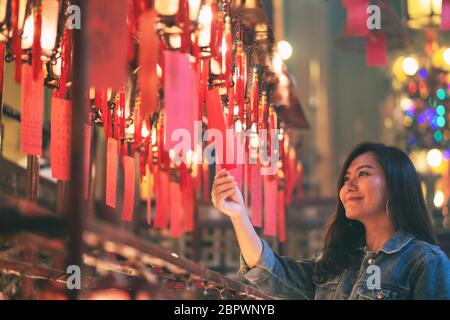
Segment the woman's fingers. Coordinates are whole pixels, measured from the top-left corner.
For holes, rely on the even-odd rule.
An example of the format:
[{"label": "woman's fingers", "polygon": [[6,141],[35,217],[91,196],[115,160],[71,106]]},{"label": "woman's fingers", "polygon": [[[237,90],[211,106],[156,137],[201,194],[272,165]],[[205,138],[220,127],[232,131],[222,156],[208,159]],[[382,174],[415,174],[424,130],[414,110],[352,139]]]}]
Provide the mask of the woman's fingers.
[{"label": "woman's fingers", "polygon": [[223,192],[225,190],[229,190],[227,189],[233,188],[237,186],[237,182],[232,181],[223,184],[215,188],[215,193],[218,193],[216,194]]},{"label": "woman's fingers", "polygon": [[237,191],[235,190],[237,189],[234,188],[230,189],[221,193],[220,194],[216,199],[217,203],[220,204],[226,199],[231,196]]},{"label": "woman's fingers", "polygon": [[221,169],[218,173],[217,171],[217,175],[216,173],[215,179],[225,176],[229,175],[227,174],[229,173],[225,170],[227,169]]},{"label": "woman's fingers", "polygon": [[235,178],[232,176],[223,176],[225,177],[216,178],[214,181],[214,186],[220,186],[222,184],[229,182],[235,181]]},{"label": "woman's fingers", "polygon": [[235,182],[230,182],[225,184],[224,184],[219,187],[214,188],[211,194],[213,204],[215,200],[219,198],[219,197],[222,193],[231,189],[234,189],[237,185],[237,183]]}]

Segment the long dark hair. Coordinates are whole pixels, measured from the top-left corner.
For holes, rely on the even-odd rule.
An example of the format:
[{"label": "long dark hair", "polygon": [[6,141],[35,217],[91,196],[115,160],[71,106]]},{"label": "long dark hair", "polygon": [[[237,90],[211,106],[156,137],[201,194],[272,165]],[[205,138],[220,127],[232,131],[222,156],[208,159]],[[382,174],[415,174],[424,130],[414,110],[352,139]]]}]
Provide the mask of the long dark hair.
[{"label": "long dark hair", "polygon": [[412,162],[406,154],[397,148],[373,143],[363,143],[356,146],[343,164],[338,180],[338,202],[336,210],[328,222],[325,236],[324,249],[321,256],[316,265],[315,274],[319,282],[324,281],[339,274],[363,254],[361,248],[365,246],[365,227],[358,221],[349,220],[346,216],[343,204],[339,198],[339,192],[344,183],[345,174],[353,160],[360,155],[371,151],[376,157],[385,174],[389,203],[389,214],[397,231],[402,230],[411,234],[422,240],[436,245],[436,240],[433,230],[431,220],[426,207],[419,177]]}]

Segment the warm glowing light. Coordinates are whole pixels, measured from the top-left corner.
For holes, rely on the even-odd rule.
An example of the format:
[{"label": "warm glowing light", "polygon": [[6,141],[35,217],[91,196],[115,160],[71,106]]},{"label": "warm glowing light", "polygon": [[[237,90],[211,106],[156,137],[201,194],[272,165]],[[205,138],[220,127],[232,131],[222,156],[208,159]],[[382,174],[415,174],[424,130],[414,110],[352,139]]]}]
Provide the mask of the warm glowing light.
[{"label": "warm glowing light", "polygon": [[33,44],[34,30],[34,19],[33,14],[30,14],[26,19],[25,21],[24,28],[22,36],[22,41],[21,43],[22,49],[29,49],[31,48]]},{"label": "warm glowing light", "polygon": [[442,5],[442,0],[407,0],[407,6],[409,19],[408,23],[411,28],[420,28],[427,27],[431,25],[437,26],[441,23]]},{"label": "warm glowing light", "polygon": [[151,135],[151,140],[153,145],[156,145],[156,141],[157,135],[156,128],[152,128]]},{"label": "warm glowing light", "polygon": [[417,61],[414,57],[406,57],[403,61],[403,65],[402,63],[403,69],[404,71],[407,75],[412,76],[416,74],[419,68],[419,65]]},{"label": "warm glowing light", "polygon": [[436,191],[433,202],[435,207],[440,208],[444,205],[445,197],[443,191],[439,190],[437,191]]},{"label": "warm glowing light", "polygon": [[279,54],[283,60],[287,60],[292,56],[293,52],[292,46],[291,46],[289,42],[285,41],[279,41],[277,45]]},{"label": "warm glowing light", "polygon": [[41,40],[42,54],[46,62],[52,55],[55,48],[56,41],[57,35],[58,24],[59,10],[59,0],[43,0],[42,5],[42,25]]},{"label": "warm glowing light", "polygon": [[211,59],[211,70],[212,74],[216,75],[220,75],[221,73],[221,66],[219,62],[215,59]]},{"label": "warm glowing light", "polygon": [[428,151],[427,156],[427,161],[428,165],[434,168],[435,168],[441,165],[443,158],[442,152],[440,150],[436,149],[431,149],[433,150]]},{"label": "warm glowing light", "polygon": [[201,28],[199,32],[199,46],[202,47],[208,47],[210,46],[211,38],[211,24],[213,19],[213,15],[212,10],[210,5],[204,5],[201,9],[199,15],[199,23],[201,26]]},{"label": "warm glowing light", "polygon": [[194,154],[193,150],[189,149],[186,153],[186,163],[189,167],[193,162],[194,158],[195,154]]},{"label": "warm glowing light", "polygon": [[175,157],[175,150],[171,149],[169,151],[169,156],[172,161],[174,161]]},{"label": "warm glowing light", "polygon": [[237,133],[241,133],[243,129],[242,123],[239,119],[237,122],[236,120],[235,127],[235,132]]},{"label": "warm glowing light", "polygon": [[403,111],[411,110],[414,106],[414,104],[412,100],[408,98],[403,98],[400,102],[400,106]]},{"label": "warm glowing light", "polygon": [[448,48],[444,50],[443,55],[444,60],[446,64],[450,65],[450,48]]},{"label": "warm glowing light", "polygon": [[179,8],[179,0],[155,0],[154,6],[159,15],[166,16],[172,16],[176,14],[178,12]]},{"label": "warm glowing light", "polygon": [[200,8],[201,4],[201,0],[189,0],[189,16],[191,21],[195,21],[198,19],[199,15]]},{"label": "warm glowing light", "polygon": [[160,65],[158,63],[157,65],[157,74],[158,78],[161,78],[162,76],[162,69]]},{"label": "warm glowing light", "polygon": [[280,55],[279,53],[275,53],[273,57],[272,62],[273,68],[275,73],[280,74],[284,73],[283,72],[283,60]]},{"label": "warm glowing light", "polygon": [[175,49],[179,49],[181,46],[181,42],[182,42],[180,34],[173,34],[169,36],[169,41],[171,48]]},{"label": "warm glowing light", "polygon": [[141,130],[141,134],[144,139],[148,137],[150,133],[148,129],[145,121],[144,120],[143,125]]}]

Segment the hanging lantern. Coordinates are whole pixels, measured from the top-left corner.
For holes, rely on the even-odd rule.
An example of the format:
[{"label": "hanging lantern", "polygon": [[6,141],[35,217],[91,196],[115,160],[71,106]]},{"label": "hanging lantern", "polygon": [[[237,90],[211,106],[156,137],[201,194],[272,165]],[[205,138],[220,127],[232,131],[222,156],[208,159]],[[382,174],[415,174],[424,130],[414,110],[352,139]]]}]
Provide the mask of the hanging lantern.
[{"label": "hanging lantern", "polygon": [[408,26],[414,29],[419,29],[427,27],[438,27],[441,23],[442,4],[442,0],[408,0],[407,4]]},{"label": "hanging lantern", "polygon": [[29,50],[31,49],[33,44],[34,30],[34,12],[31,12],[27,17],[24,24],[23,29],[21,44],[22,50]]},{"label": "hanging lantern", "polygon": [[[42,19],[41,44],[42,52],[41,50],[42,60],[46,62],[50,60],[53,55],[55,49],[58,32],[58,22],[60,5],[58,0],[42,0]],[[22,49],[26,51],[31,49],[33,45],[34,33],[34,15],[35,7],[27,17],[23,28],[22,39]]]},{"label": "hanging lantern", "polygon": [[[0,42],[4,43],[8,42],[11,35],[11,32],[13,28],[12,23],[13,23],[12,18],[12,12],[13,6],[11,0],[0,0]],[[23,30],[25,18],[27,14],[28,8],[28,0],[17,0],[17,4],[19,5],[18,12],[17,20],[18,34],[20,35]]]},{"label": "hanging lantern", "polygon": [[60,2],[57,0],[42,0],[42,32],[41,41],[42,53],[42,57],[44,61],[49,61],[53,54],[55,49],[58,32],[58,22],[60,7]]},{"label": "hanging lantern", "polygon": [[200,9],[202,2],[202,0],[189,0],[189,17],[191,21],[197,21],[199,16]]},{"label": "hanging lantern", "polygon": [[172,16],[176,14],[178,12],[179,8],[179,0],[156,0],[154,6],[155,4],[155,8],[159,15],[164,16]]},{"label": "hanging lantern", "polygon": [[211,26],[213,19],[213,14],[211,6],[207,4],[205,4],[201,9],[199,15],[200,32],[199,33],[199,41],[198,39],[199,46],[203,48],[210,47],[211,43]]},{"label": "hanging lantern", "polygon": [[7,19],[8,13],[10,9],[10,2],[6,0],[0,0],[0,42],[5,44],[8,40],[9,28]]}]

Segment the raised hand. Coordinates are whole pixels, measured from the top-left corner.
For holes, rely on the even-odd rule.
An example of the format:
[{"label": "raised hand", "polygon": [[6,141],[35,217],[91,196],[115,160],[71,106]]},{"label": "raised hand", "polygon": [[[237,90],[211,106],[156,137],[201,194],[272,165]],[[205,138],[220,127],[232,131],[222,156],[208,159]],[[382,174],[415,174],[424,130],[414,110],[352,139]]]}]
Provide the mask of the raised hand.
[{"label": "raised hand", "polygon": [[237,186],[237,182],[235,181],[234,177],[229,174],[224,168],[216,174],[211,194],[212,200],[213,205],[220,211],[227,215],[231,218],[237,217],[245,213],[245,206],[242,194],[241,193]]}]

